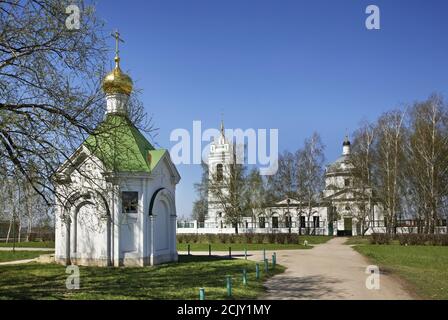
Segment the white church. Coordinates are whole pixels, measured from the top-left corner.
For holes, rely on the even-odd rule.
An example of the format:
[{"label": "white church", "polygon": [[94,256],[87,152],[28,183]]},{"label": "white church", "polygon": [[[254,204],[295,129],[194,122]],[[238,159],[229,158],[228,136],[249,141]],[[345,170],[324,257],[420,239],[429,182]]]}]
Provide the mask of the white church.
[{"label": "white church", "polygon": [[118,50],[118,32],[116,35],[117,47],[115,59],[115,68],[104,78],[103,87],[106,97],[107,110],[104,119],[92,135],[88,137],[76,151],[57,171],[53,180],[58,195],[57,200],[55,238],[56,242],[55,259],[58,263],[92,266],[140,266],[151,265],[177,260],[176,239],[176,211],[175,196],[176,186],[180,180],[180,175],[172,162],[168,151],[163,149],[155,149],[134,125],[128,117],[128,100],[133,88],[133,83],[130,77],[121,71]]},{"label": "white church", "polygon": [[[374,202],[371,189],[355,186],[352,172],[353,166],[350,160],[350,142],[346,136],[342,146],[342,154],[337,160],[326,167],[325,178],[325,188],[314,204],[310,213],[306,205],[295,199],[286,199],[254,211],[250,217],[243,217],[238,227],[240,233],[262,233],[279,232],[284,233],[291,232],[301,234],[324,235],[351,235],[370,234],[374,232],[385,232],[384,215],[381,207]],[[177,228],[177,233],[199,233],[203,234],[212,233],[235,233],[234,227],[226,223],[225,214],[219,202],[215,201],[213,192],[209,192],[208,199],[208,213],[203,224],[193,221],[178,221]],[[225,176],[235,151],[234,143],[226,138],[223,125],[221,123],[221,135],[211,144],[208,161],[209,169],[209,179]]]}]

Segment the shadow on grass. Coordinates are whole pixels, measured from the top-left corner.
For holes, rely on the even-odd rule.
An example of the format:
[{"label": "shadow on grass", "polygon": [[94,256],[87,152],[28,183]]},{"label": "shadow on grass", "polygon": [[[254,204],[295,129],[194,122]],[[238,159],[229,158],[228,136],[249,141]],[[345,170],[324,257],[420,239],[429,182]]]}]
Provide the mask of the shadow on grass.
[{"label": "shadow on grass", "polygon": [[[123,267],[119,268],[111,267],[80,267],[80,290],[66,290],[66,282],[68,275],[64,266],[53,264],[42,264],[34,263],[18,266],[4,266],[0,268],[0,299],[198,299],[198,288],[205,287],[207,299],[226,299],[226,276],[231,275],[234,280],[234,297],[238,299],[255,299],[264,291],[263,281],[273,274],[283,272],[284,268],[280,267],[268,274],[263,274],[260,280],[255,280],[255,262],[214,256],[187,256],[181,255],[178,263],[172,263],[149,267]],[[243,287],[242,280],[242,269],[248,270],[248,285]]]}]

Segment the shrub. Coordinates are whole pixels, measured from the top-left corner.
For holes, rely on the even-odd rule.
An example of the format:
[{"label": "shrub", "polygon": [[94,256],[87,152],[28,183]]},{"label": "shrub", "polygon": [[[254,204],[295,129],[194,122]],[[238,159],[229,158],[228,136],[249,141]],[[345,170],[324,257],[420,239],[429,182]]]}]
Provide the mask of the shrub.
[{"label": "shrub", "polygon": [[400,245],[423,245],[444,246],[448,246],[448,235],[444,234],[401,234],[397,236],[399,241]]},{"label": "shrub", "polygon": [[391,235],[387,234],[379,233],[373,233],[370,241],[372,245],[373,244],[377,244],[381,245],[385,244],[389,244],[391,240]]},{"label": "shrub", "polygon": [[255,238],[255,242],[258,244],[262,244],[264,239],[264,234],[256,234]]}]

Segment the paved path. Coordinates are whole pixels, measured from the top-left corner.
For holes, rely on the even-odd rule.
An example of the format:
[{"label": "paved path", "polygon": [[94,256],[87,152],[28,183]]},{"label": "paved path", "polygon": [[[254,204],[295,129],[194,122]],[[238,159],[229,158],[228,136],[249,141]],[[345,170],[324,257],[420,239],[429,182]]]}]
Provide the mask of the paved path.
[{"label": "paved path", "polygon": [[33,259],[29,259],[19,260],[5,262],[1,262],[0,265],[1,266],[11,265],[22,264],[31,263],[29,262],[37,261],[37,258]]},{"label": "paved path", "polygon": [[[397,278],[386,274],[380,274],[380,290],[368,290],[365,285],[368,276],[365,272],[367,266],[371,264],[360,254],[344,243],[347,238],[334,238],[324,244],[317,245],[311,250],[277,250],[277,262],[288,268],[285,272],[269,279],[265,284],[267,291],[266,295],[260,298],[265,299],[285,300],[300,299],[323,299],[330,300],[341,299],[362,300],[383,299],[387,300],[394,299],[413,299],[412,295],[407,292]],[[249,259],[258,261],[262,260],[262,251],[250,251]],[[243,252],[234,252],[237,257],[245,256]],[[271,258],[272,252],[267,251],[266,256]],[[207,253],[191,252],[194,254],[209,254]],[[222,255],[228,255],[224,252],[215,254]]]}]

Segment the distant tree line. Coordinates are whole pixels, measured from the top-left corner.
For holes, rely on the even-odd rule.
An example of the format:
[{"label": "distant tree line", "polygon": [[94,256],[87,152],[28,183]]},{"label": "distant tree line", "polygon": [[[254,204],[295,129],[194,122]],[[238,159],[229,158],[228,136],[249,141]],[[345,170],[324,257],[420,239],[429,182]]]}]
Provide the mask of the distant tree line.
[{"label": "distant tree line", "polygon": [[386,225],[389,233],[395,232],[400,220],[407,219],[412,219],[417,222],[420,233],[434,233],[436,226],[441,224],[442,220],[447,218],[448,181],[448,107],[442,96],[434,94],[424,101],[414,103],[382,114],[376,122],[364,122],[354,134],[352,157],[355,166],[354,173],[359,183],[372,189],[375,196],[384,209]]}]

